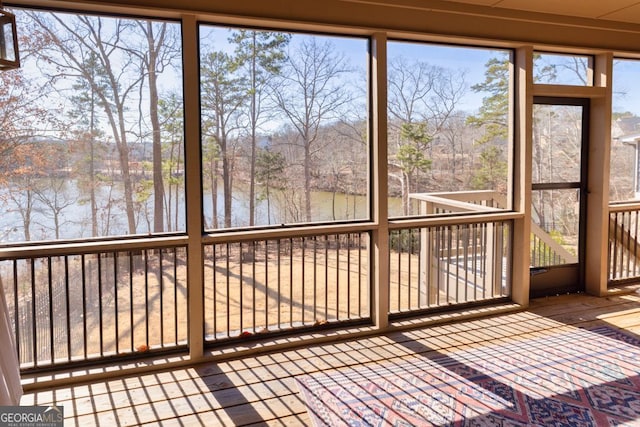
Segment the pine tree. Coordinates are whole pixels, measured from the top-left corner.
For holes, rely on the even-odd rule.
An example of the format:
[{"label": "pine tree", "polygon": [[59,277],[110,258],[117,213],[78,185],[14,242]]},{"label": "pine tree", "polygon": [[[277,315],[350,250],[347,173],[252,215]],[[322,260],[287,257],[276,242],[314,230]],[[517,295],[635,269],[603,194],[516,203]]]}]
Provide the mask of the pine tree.
[{"label": "pine tree", "polygon": [[286,34],[251,30],[239,30],[230,37],[229,41],[235,45],[235,59],[239,68],[248,81],[249,109],[247,114],[249,127],[251,150],[250,156],[249,211],[249,226],[255,225],[255,210],[256,192],[255,188],[257,137],[257,132],[259,128],[261,119],[265,112],[264,102],[269,81],[279,74],[283,63],[286,58],[285,49],[290,39],[290,35]]}]

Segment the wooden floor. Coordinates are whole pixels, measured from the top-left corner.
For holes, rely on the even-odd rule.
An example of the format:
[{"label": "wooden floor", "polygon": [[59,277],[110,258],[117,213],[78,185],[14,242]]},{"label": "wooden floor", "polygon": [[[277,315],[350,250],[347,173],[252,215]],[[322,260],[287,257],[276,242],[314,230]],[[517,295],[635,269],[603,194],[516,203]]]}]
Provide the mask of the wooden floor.
[{"label": "wooden floor", "polygon": [[579,295],[569,295],[533,300],[529,310],[437,326],[390,333],[384,335],[313,346],[219,363],[210,363],[187,368],[132,377],[126,377],[26,394],[21,401],[21,405],[63,405],[65,413],[65,426],[119,426],[142,425],[185,426],[280,425],[305,426],[311,424],[294,379],[297,375],[364,364],[373,364],[392,359],[398,360],[433,351],[444,353],[466,347],[542,335],[555,331],[595,325],[611,325],[640,335],[640,293],[631,293],[601,298]]}]

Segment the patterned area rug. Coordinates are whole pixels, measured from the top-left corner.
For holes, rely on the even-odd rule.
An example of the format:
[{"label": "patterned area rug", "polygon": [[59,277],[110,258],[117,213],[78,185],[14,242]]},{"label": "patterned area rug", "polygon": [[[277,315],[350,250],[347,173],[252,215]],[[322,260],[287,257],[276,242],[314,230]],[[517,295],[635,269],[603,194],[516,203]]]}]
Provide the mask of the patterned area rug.
[{"label": "patterned area rug", "polygon": [[640,426],[640,339],[608,327],[577,329],[540,338],[514,342],[506,345],[487,346],[467,351],[421,357],[417,356],[394,363],[389,362],[325,372],[298,377],[298,385],[306,401],[309,413],[315,426],[605,426]]}]

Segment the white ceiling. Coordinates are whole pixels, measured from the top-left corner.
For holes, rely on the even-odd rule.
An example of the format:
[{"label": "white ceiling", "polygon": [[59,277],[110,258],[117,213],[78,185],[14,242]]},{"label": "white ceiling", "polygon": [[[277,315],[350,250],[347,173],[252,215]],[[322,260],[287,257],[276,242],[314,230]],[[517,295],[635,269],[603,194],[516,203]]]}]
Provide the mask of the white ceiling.
[{"label": "white ceiling", "polygon": [[458,2],[490,7],[523,11],[546,13],[558,15],[614,21],[640,24],[640,0],[447,0]]}]

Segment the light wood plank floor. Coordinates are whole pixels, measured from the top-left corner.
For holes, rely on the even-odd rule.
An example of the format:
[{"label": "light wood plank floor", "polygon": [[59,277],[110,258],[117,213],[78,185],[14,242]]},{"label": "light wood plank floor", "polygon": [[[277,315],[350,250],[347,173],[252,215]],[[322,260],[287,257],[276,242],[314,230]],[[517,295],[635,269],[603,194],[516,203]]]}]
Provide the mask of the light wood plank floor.
[{"label": "light wood plank floor", "polygon": [[611,325],[640,335],[640,294],[632,293],[600,298],[583,295],[569,295],[533,300],[530,309],[519,312],[344,341],[261,355],[218,363],[208,363],[187,368],[120,378],[26,394],[21,401],[22,405],[46,405],[54,403],[65,407],[65,426],[122,426],[141,425],[186,426],[281,425],[300,426],[309,425],[310,421],[294,380],[299,375],[348,366],[369,365],[392,359],[397,360],[436,351],[444,353],[472,346],[533,337],[560,330],[599,325]]}]

